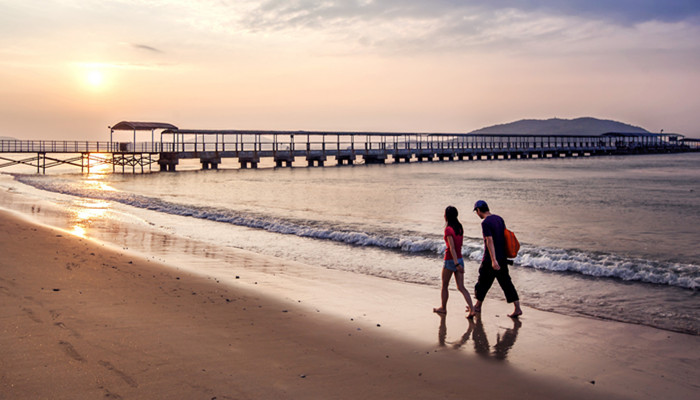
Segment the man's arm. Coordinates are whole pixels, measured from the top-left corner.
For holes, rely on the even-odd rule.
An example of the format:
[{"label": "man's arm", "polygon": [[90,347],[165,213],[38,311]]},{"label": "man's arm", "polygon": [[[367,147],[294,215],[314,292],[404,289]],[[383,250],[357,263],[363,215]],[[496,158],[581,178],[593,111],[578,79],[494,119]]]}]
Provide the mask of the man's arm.
[{"label": "man's arm", "polygon": [[487,236],[484,238],[485,242],[485,243],[490,255],[492,263],[492,266],[494,270],[500,270],[500,266],[496,258],[496,253],[494,244],[492,236]]}]

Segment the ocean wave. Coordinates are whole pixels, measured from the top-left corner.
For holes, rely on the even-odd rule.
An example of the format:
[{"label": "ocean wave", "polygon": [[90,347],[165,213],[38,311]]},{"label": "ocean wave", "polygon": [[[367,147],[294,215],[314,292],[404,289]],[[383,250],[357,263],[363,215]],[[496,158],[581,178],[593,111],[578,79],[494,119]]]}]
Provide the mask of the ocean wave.
[{"label": "ocean wave", "polygon": [[[275,218],[259,214],[219,208],[181,204],[146,196],[116,191],[107,191],[81,186],[74,181],[24,175],[16,175],[15,180],[42,190],[75,196],[116,202],[135,207],[168,214],[195,218],[265,230],[271,232],[332,241],[355,246],[369,246],[411,253],[442,253],[446,249],[442,236],[424,237],[419,234],[398,236],[394,233],[381,231],[367,232],[365,227],[349,227],[339,224],[334,225],[324,221],[297,220],[289,218]],[[571,272],[589,276],[610,278],[673,286],[695,290],[700,289],[700,265],[685,264],[629,258],[610,254],[595,253],[577,250],[549,248],[523,245],[515,262],[517,266],[557,272]],[[466,238],[461,253],[468,259],[479,261],[483,256],[483,241],[479,238]]]},{"label": "ocean wave", "polygon": [[700,266],[692,264],[675,263],[617,256],[612,254],[592,253],[583,251],[566,249],[541,248],[524,245],[515,261],[517,265],[543,270],[559,272],[574,272],[589,276],[621,279],[627,281],[635,281],[673,286],[696,290],[700,289]]}]

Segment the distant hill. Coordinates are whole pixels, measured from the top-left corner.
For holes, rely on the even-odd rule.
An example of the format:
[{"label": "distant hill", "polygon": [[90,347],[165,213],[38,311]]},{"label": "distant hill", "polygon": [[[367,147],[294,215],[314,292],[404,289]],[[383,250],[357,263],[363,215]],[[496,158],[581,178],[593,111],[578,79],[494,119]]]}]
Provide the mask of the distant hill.
[{"label": "distant hill", "polygon": [[487,127],[470,132],[472,134],[531,134],[554,135],[599,135],[610,132],[651,134],[652,133],[640,127],[610,120],[604,120],[588,117],[573,119],[562,119],[556,118],[545,120],[535,120],[529,119]]},{"label": "distant hill", "polygon": [[16,140],[15,138],[3,136],[0,136],[0,140]]}]

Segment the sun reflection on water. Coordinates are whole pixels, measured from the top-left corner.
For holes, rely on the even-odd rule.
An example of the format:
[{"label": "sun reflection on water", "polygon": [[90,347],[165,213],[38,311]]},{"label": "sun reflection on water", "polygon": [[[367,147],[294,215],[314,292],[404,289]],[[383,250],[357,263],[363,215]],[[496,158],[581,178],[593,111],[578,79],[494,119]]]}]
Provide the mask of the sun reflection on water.
[{"label": "sun reflection on water", "polygon": [[71,233],[77,236],[85,238],[87,235],[87,229],[94,220],[102,219],[109,210],[110,206],[110,203],[105,201],[88,199],[78,199],[71,208],[72,217],[71,220]]},{"label": "sun reflection on water", "polygon": [[103,178],[99,175],[89,175],[84,182],[85,185],[85,189],[101,191],[115,191],[117,190],[99,178]]},{"label": "sun reflection on water", "polygon": [[86,165],[88,174],[87,175],[88,179],[98,179],[102,176],[112,173],[113,165],[111,161],[111,156],[105,154],[97,153],[89,154],[89,158]]},{"label": "sun reflection on water", "polygon": [[86,238],[86,230],[84,227],[77,225],[75,225],[71,231],[70,233],[76,236],[83,237],[81,238]]},{"label": "sun reflection on water", "polygon": [[[70,207],[71,217],[71,233],[80,237],[86,238],[89,226],[95,221],[103,219],[110,208],[111,203],[107,201],[87,198],[79,198],[74,201]],[[85,190],[98,192],[103,191],[115,191],[117,190],[104,181],[105,175],[98,173],[90,173],[82,182]]]}]

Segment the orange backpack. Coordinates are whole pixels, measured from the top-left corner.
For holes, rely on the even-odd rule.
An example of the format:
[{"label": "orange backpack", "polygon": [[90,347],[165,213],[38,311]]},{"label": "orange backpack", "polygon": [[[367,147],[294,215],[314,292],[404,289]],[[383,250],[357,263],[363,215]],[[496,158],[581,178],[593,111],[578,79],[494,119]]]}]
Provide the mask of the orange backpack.
[{"label": "orange backpack", "polygon": [[504,230],[505,242],[505,246],[506,254],[507,258],[516,258],[520,247],[520,243],[513,232],[507,229]]}]

